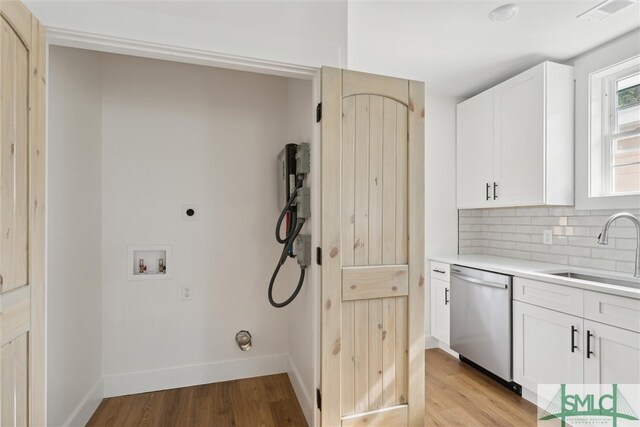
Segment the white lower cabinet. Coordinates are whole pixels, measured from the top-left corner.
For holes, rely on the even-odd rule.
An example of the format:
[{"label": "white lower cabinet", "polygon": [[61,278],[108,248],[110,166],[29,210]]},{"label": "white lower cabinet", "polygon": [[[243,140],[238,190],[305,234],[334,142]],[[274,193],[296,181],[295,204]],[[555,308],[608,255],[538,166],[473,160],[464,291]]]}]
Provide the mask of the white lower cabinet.
[{"label": "white lower cabinet", "polygon": [[584,340],[585,352],[584,383],[589,384],[640,384],[640,334],[627,330],[587,320],[584,320],[585,335]]},{"label": "white lower cabinet", "polygon": [[449,282],[438,278],[432,277],[431,280],[431,330],[432,336],[448,346],[450,342],[450,307],[449,300],[450,296],[449,289]]},{"label": "white lower cabinet", "polygon": [[582,324],[584,319],[528,304],[514,301],[513,306],[513,365],[515,382],[536,393],[538,384],[572,383],[582,383],[583,371]]},{"label": "white lower cabinet", "polygon": [[514,380],[528,390],[536,392],[538,384],[640,384],[640,333],[517,301],[513,301],[513,352]]}]

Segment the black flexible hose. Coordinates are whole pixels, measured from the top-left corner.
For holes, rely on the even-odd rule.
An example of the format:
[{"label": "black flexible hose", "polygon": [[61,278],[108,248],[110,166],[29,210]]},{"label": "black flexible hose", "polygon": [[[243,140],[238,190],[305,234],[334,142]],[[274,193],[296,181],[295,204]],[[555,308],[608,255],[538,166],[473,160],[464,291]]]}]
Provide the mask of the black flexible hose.
[{"label": "black flexible hose", "polygon": [[279,243],[283,244],[287,243],[290,237],[293,233],[295,229],[293,226],[288,236],[287,234],[283,240],[280,236],[280,231],[283,220],[287,212],[291,206],[295,199],[298,191],[294,191],[290,198],[287,202],[284,208],[281,212],[277,221],[276,226],[275,233],[276,239]]},{"label": "black flexible hose", "polygon": [[273,299],[273,289],[275,281],[281,267],[286,261],[289,249],[293,244],[296,238],[304,225],[305,219],[299,220],[297,225],[290,234],[288,239],[285,244],[279,260],[273,273],[269,284],[268,293],[268,298],[271,305],[277,308],[281,308],[290,304],[297,296],[301,289],[305,276],[306,267],[300,265],[300,274],[297,286],[295,290],[291,296],[283,302],[279,303]]}]

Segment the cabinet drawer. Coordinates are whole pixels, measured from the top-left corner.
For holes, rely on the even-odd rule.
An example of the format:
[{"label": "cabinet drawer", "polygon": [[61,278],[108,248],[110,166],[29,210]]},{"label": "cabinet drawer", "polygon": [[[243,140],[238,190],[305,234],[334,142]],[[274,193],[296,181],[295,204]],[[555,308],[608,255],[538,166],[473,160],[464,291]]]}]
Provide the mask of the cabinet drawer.
[{"label": "cabinet drawer", "polygon": [[432,261],[430,265],[431,267],[431,277],[437,278],[449,282],[450,280],[450,265],[445,263],[438,262]]},{"label": "cabinet drawer", "polygon": [[519,301],[528,303],[573,315],[578,316],[583,316],[583,290],[524,278],[514,277],[513,299]]},{"label": "cabinet drawer", "polygon": [[627,329],[636,332],[640,332],[640,300],[588,291],[584,291],[584,318]]}]

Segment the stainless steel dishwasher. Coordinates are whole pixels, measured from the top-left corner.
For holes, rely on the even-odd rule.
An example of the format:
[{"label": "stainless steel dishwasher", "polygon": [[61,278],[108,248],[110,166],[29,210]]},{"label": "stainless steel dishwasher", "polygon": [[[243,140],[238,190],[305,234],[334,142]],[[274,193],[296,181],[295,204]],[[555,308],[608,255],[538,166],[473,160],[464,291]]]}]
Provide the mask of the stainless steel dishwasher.
[{"label": "stainless steel dishwasher", "polygon": [[451,267],[450,347],[460,355],[462,360],[478,366],[498,379],[517,392],[520,392],[520,387],[513,383],[512,366],[512,282],[511,276],[455,265]]}]

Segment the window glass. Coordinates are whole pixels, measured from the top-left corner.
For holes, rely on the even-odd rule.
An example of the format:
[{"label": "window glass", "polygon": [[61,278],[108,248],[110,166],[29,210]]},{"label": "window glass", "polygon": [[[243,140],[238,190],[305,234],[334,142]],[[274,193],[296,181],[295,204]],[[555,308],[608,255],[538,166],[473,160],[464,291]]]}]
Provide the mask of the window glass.
[{"label": "window glass", "polygon": [[636,129],[640,129],[640,73],[635,75],[616,81],[617,98],[616,103],[616,124],[615,131],[618,133],[632,131]]}]

